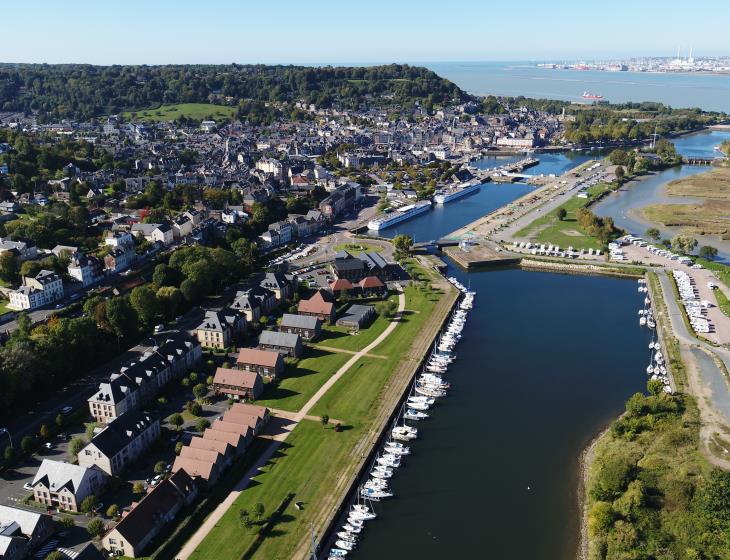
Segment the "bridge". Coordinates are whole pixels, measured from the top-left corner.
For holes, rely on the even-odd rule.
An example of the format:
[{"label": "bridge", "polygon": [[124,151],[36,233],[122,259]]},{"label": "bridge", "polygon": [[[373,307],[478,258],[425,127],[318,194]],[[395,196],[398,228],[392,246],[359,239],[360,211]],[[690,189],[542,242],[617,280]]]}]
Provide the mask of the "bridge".
[{"label": "bridge", "polygon": [[717,162],[727,158],[721,157],[712,157],[690,156],[683,156],[682,161],[684,164],[693,165],[712,165]]}]

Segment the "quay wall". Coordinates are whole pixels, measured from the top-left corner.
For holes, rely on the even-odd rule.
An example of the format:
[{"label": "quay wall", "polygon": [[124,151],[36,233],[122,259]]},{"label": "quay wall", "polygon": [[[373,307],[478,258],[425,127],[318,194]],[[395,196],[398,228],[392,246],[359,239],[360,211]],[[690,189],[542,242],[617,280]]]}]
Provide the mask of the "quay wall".
[{"label": "quay wall", "polygon": [[643,268],[640,273],[638,269],[617,267],[595,264],[581,264],[566,262],[552,261],[524,258],[519,263],[522,268],[528,270],[542,270],[556,272],[561,272],[574,274],[605,275],[617,277],[639,278],[643,276]]}]

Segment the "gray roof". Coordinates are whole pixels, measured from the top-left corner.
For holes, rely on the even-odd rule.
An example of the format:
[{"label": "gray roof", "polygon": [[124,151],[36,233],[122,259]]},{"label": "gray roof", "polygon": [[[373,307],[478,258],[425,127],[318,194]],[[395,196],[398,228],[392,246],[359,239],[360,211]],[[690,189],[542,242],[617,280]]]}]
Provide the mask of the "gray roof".
[{"label": "gray roof", "polygon": [[299,335],[291,333],[288,333],[266,330],[261,333],[259,340],[259,344],[290,348],[296,347],[299,339]]},{"label": "gray roof", "polygon": [[[91,469],[69,463],[44,459],[33,481],[32,486],[42,481],[52,492],[56,492],[65,487],[74,494],[85,488],[89,482],[89,477]],[[96,467],[91,467],[98,472],[102,472]]]},{"label": "gray roof", "polygon": [[32,535],[36,527],[42,518],[44,514],[23,509],[9,506],[0,505],[0,526],[4,526],[11,522],[15,522],[20,526],[21,532],[25,535]]},{"label": "gray roof", "polygon": [[135,411],[128,411],[107,424],[106,428],[93,437],[90,442],[106,456],[110,458],[114,456],[127,446],[143,432],[147,430],[154,423],[160,421],[157,419],[153,419],[149,414]]},{"label": "gray roof", "polygon": [[318,317],[314,316],[301,315],[284,313],[280,325],[283,327],[289,327],[309,329],[316,329],[320,321]]},{"label": "gray roof", "polygon": [[341,319],[342,320],[359,320],[374,311],[374,307],[369,305],[365,305],[353,304],[347,310]]}]

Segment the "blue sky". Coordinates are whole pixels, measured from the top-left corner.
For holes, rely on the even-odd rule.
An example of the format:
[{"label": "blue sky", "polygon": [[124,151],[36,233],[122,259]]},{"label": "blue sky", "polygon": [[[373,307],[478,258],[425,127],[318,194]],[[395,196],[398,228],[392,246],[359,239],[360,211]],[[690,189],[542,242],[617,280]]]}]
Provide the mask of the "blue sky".
[{"label": "blue sky", "polygon": [[145,0],[27,0],[3,3],[0,62],[82,62],[98,64],[225,63],[310,63],[584,59],[646,55],[673,55],[680,46],[686,53],[692,45],[696,56],[730,54],[730,45],[725,39],[728,13],[726,1],[700,0],[690,3],[673,0],[626,0],[570,2],[563,0],[482,1],[334,0],[238,0]]}]

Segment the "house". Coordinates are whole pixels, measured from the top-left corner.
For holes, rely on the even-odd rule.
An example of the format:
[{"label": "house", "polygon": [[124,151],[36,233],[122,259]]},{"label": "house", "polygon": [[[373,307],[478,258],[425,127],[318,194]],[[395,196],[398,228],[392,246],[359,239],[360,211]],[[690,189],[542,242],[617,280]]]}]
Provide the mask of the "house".
[{"label": "house", "polygon": [[368,276],[374,276],[383,282],[399,279],[403,274],[403,270],[398,263],[386,261],[380,253],[374,252],[361,253],[358,257],[364,264],[364,274]]},{"label": "house", "polygon": [[202,449],[215,451],[222,456],[224,468],[230,466],[234,461],[236,454],[236,448],[226,441],[221,441],[203,437],[193,436],[187,446],[194,449]]},{"label": "house", "polygon": [[279,327],[280,332],[296,334],[305,340],[310,341],[316,338],[321,332],[321,321],[317,316],[305,315],[298,315],[285,313],[282,317]]},{"label": "house", "polygon": [[90,441],[78,454],[78,466],[90,468],[95,465],[110,476],[116,476],[148,449],[151,444],[160,436],[160,423],[158,419],[145,412],[129,411],[108,424],[99,432]]},{"label": "house", "polygon": [[261,421],[261,425],[264,426],[270,421],[270,410],[263,406],[246,403],[234,403],[227,413],[234,414],[242,414],[256,417]]},{"label": "house", "polygon": [[179,239],[183,238],[191,233],[194,227],[193,222],[184,215],[178,215],[173,221],[172,225],[173,239]]},{"label": "house", "polygon": [[356,330],[365,326],[372,320],[375,314],[374,306],[353,304],[347,310],[341,318],[337,320],[337,325]]},{"label": "house", "polygon": [[136,252],[132,247],[126,246],[112,248],[104,257],[104,267],[107,272],[112,273],[118,273],[127,269],[136,261]]},{"label": "house", "polygon": [[150,242],[159,242],[166,246],[172,244],[174,240],[174,233],[173,229],[171,225],[167,223],[163,223],[156,226],[152,231],[150,237]]},{"label": "house", "polygon": [[242,206],[230,206],[221,212],[221,221],[224,223],[231,224],[242,223],[247,220],[249,216],[244,210]]},{"label": "house", "polygon": [[302,351],[302,346],[301,337],[297,334],[293,334],[268,330],[263,330],[259,337],[259,348],[265,350],[272,350],[291,357],[298,357]]},{"label": "house", "polygon": [[308,299],[303,299],[298,302],[298,314],[317,317],[324,322],[334,323],[336,316],[336,309],[333,296],[327,290],[318,290],[315,294]]},{"label": "house", "polygon": [[16,256],[20,261],[34,259],[38,253],[37,246],[30,241],[22,240],[12,240],[8,237],[4,238],[0,237],[0,253],[9,252]]},{"label": "house", "polygon": [[192,479],[183,469],[176,471],[169,479],[164,480],[132,507],[131,511],[125,515],[119,523],[102,537],[102,547],[115,556],[140,557],[145,548],[166,524],[173,520],[182,507],[191,504],[197,495],[197,489]]},{"label": "house", "polygon": [[104,239],[105,245],[107,245],[116,248],[131,248],[135,246],[134,236],[130,232],[124,231],[110,231]]},{"label": "house", "polygon": [[358,258],[353,257],[348,251],[340,251],[336,253],[335,258],[330,265],[333,275],[338,279],[343,279],[351,281],[358,281],[364,276],[366,268],[364,262]]},{"label": "house", "polygon": [[258,372],[248,371],[220,367],[216,369],[213,384],[213,388],[216,394],[221,394],[235,400],[248,399],[254,400],[258,398],[263,390],[263,382],[261,376]]},{"label": "house", "polygon": [[360,196],[360,186],[356,183],[349,182],[345,185],[339,186],[324,199],[319,203],[319,209],[327,220],[331,221],[341,214],[352,209]]},{"label": "house", "polygon": [[231,345],[235,337],[245,330],[246,320],[244,316],[229,308],[218,311],[210,310],[206,311],[203,321],[196,329],[196,336],[198,341],[203,347],[223,349]]},{"label": "house", "polygon": [[202,346],[195,340],[185,335],[169,336],[157,346],[151,348],[143,354],[139,360],[132,360],[110,376],[109,382],[100,383],[98,391],[88,399],[90,411],[95,420],[102,423],[109,422],[130,410],[134,410],[153,397],[172,380],[178,378],[199,361],[202,356]]},{"label": "house", "polygon": [[47,270],[41,270],[33,277],[23,277],[23,285],[16,290],[9,291],[9,308],[17,310],[26,309],[34,309],[46,305],[63,298],[64,293],[62,280],[60,276],[54,272]]},{"label": "house", "polygon": [[27,553],[36,549],[54,533],[55,527],[53,519],[51,515],[10,506],[0,505],[0,557],[4,560],[21,560]]},{"label": "house", "polygon": [[89,256],[81,252],[77,251],[73,253],[67,269],[69,276],[82,283],[84,287],[92,285],[102,280],[104,275],[104,262],[100,259],[94,256]]},{"label": "house", "polygon": [[216,451],[193,448],[185,445],[173,463],[172,472],[175,473],[181,470],[194,478],[202,479],[209,484],[214,484],[225,469],[223,457]]},{"label": "house", "polygon": [[244,315],[248,323],[257,321],[272,310],[276,308],[279,302],[274,292],[266,288],[259,286],[255,286],[247,290],[237,292],[234,300],[231,306],[232,309]]},{"label": "house", "polygon": [[[217,429],[207,428],[203,434],[203,439],[206,441],[224,443],[228,445],[235,450],[235,454],[239,456],[244,453],[249,443],[247,439],[238,433],[230,432]],[[191,440],[191,446],[194,444]]]},{"label": "house", "polygon": [[93,465],[89,468],[59,461],[44,459],[39,468],[32,483],[34,498],[36,502],[68,511],[76,512],[84,499],[90,495],[99,496],[106,485],[108,477],[99,467]]},{"label": "house", "polygon": [[357,285],[361,294],[367,296],[383,296],[387,291],[386,287],[376,276],[368,276],[359,281]]},{"label": "house", "polygon": [[235,422],[231,417],[227,420],[225,419],[216,419],[211,427],[214,430],[232,433],[240,436],[244,440],[246,447],[249,445],[253,437],[254,432],[252,427],[245,423],[239,422]]},{"label": "house", "polygon": [[239,352],[236,363],[237,368],[242,370],[256,372],[265,377],[275,378],[284,371],[284,362],[282,356],[278,352],[272,351],[262,350],[254,348],[242,348]]},{"label": "house", "polygon": [[354,287],[352,283],[348,279],[344,278],[339,278],[333,282],[329,284],[330,289],[335,296],[336,297],[342,297],[348,294],[353,291]]},{"label": "house", "polygon": [[293,286],[291,281],[287,279],[283,273],[278,273],[268,272],[260,283],[260,287],[272,291],[278,301],[289,299],[293,292]]}]

